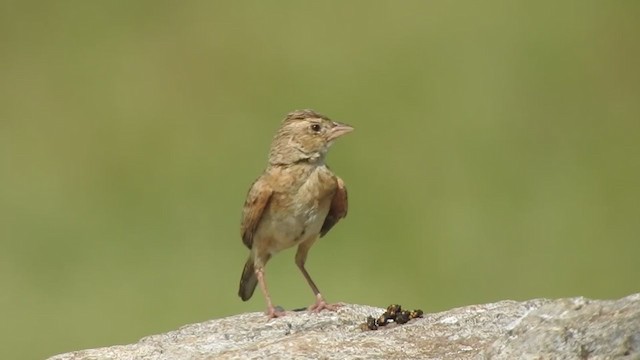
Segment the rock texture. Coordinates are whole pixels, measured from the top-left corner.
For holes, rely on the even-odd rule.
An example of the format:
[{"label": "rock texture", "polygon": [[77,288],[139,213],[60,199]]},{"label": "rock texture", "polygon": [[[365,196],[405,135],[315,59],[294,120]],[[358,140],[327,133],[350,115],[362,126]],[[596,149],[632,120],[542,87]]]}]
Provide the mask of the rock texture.
[{"label": "rock texture", "polygon": [[185,326],[175,331],[147,337],[134,344],[77,351],[55,356],[49,360],[106,359],[258,359],[285,358],[312,359],[640,359],[640,293],[615,301],[592,300],[577,298],[553,300],[539,299],[522,302],[504,301],[490,304],[470,306],[424,316],[403,325],[391,325],[375,331],[362,331],[361,325],[369,315],[377,316],[383,313],[383,309],[360,305],[345,305],[336,313],[324,311],[320,313],[292,312],[285,317],[267,321],[262,313],[248,313]]}]

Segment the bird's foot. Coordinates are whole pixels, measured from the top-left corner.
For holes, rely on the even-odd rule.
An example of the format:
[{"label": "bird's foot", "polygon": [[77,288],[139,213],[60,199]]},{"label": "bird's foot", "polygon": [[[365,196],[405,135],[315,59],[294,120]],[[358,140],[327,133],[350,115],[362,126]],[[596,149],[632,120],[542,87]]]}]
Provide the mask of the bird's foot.
[{"label": "bird's foot", "polygon": [[312,305],[308,307],[308,310],[314,312],[319,312],[326,309],[326,310],[333,311],[337,311],[339,307],[340,307],[344,304],[338,303],[332,304],[328,304],[320,294],[318,294],[316,300],[315,304]]},{"label": "bird's foot", "polygon": [[271,319],[285,316],[286,312],[279,306],[275,307],[271,306],[267,309],[266,313],[268,317],[268,319]]}]

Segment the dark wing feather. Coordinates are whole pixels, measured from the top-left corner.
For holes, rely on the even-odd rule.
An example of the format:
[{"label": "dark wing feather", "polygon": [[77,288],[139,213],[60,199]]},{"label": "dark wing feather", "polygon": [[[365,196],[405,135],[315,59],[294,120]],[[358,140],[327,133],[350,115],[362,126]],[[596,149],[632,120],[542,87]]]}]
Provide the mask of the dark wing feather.
[{"label": "dark wing feather", "polygon": [[243,243],[250,249],[252,248],[254,234],[259,224],[265,209],[268,205],[273,191],[267,182],[261,177],[254,182],[248,194],[244,205],[241,224],[241,234]]},{"label": "dark wing feather", "polygon": [[337,189],[333,197],[329,211],[322,226],[320,236],[322,237],[342,218],[346,217],[348,208],[348,197],[347,190],[343,181],[343,180],[336,176],[337,182]]}]

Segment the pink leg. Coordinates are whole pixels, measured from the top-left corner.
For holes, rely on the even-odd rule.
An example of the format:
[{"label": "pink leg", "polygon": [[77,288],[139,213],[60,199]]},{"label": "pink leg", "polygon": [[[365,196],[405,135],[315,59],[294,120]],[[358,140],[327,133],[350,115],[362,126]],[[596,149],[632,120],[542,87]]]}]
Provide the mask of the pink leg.
[{"label": "pink leg", "polygon": [[272,303],[271,298],[268,292],[266,282],[264,276],[264,268],[260,267],[255,270],[259,285],[267,303],[267,314],[269,319],[284,316],[285,312],[276,311]]},{"label": "pink leg", "polygon": [[306,260],[306,256],[309,248],[311,244],[304,243],[299,246],[295,257],[295,261],[300,270],[311,288],[316,298],[316,303],[308,307],[308,311],[319,312],[325,309],[331,311],[335,311],[343,304],[329,304],[325,301],[318,288],[311,278],[304,266]]}]

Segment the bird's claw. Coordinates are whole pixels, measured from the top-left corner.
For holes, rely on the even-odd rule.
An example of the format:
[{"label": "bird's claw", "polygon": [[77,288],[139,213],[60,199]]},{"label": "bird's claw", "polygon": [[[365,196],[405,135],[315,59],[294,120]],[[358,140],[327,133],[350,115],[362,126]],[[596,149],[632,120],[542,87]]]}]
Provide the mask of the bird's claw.
[{"label": "bird's claw", "polygon": [[336,311],[344,304],[338,303],[332,304],[328,304],[322,297],[318,297],[318,298],[314,304],[308,307],[308,311],[315,312],[319,312],[323,310]]},{"label": "bird's claw", "polygon": [[272,319],[285,316],[286,314],[287,313],[283,310],[277,309],[273,307],[271,307],[267,309],[266,313],[268,317],[268,319]]}]

